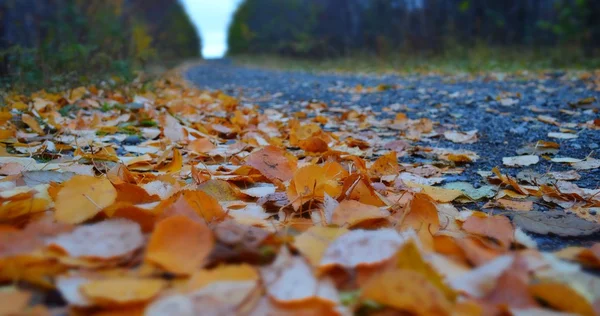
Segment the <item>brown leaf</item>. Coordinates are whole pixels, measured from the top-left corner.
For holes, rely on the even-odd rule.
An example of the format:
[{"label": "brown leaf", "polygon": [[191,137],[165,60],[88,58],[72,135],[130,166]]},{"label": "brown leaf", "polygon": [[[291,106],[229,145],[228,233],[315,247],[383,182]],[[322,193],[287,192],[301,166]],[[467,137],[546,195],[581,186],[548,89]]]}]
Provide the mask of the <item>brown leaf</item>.
[{"label": "brown leaf", "polygon": [[593,234],[600,231],[600,224],[584,220],[573,214],[568,214],[562,211],[548,211],[544,212],[540,211],[531,211],[529,212],[515,213],[512,217],[515,224],[523,229],[534,233],[546,235],[547,234],[554,234],[560,236],[585,236]]},{"label": "brown leaf", "polygon": [[465,231],[482,236],[494,238],[496,240],[504,247],[508,248],[514,240],[514,229],[510,221],[507,217],[501,215],[487,216],[481,213],[474,213],[463,223],[462,227]]},{"label": "brown leaf", "polygon": [[267,146],[254,152],[247,157],[246,164],[256,169],[263,174],[266,178],[271,180],[275,179],[281,181],[287,181],[292,178],[296,167],[296,163],[295,159],[291,159],[284,151],[277,147],[273,146]]}]

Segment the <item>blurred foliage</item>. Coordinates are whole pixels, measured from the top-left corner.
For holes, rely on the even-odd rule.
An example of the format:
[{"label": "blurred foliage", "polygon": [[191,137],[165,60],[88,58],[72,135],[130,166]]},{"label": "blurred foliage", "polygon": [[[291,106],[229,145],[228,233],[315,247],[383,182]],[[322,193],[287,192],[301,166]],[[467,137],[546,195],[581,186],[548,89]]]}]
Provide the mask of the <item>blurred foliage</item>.
[{"label": "blurred foliage", "polygon": [[527,51],[529,55],[550,58],[544,51],[564,51],[564,60],[548,60],[543,62],[551,66],[559,66],[580,58],[600,57],[600,2],[595,0],[358,0],[245,0],[238,8],[229,29],[229,55],[267,54],[283,56],[318,58],[336,58],[361,54],[374,54],[380,57],[391,55],[419,56],[426,58],[453,56],[470,57],[472,50],[483,51],[481,47],[497,49],[505,53],[510,49],[518,54]]},{"label": "blurred foliage", "polygon": [[60,0],[0,0],[0,89],[36,89],[59,85],[80,84],[98,80],[125,81],[133,79],[135,70],[148,65],[173,63],[186,58],[198,57],[200,50],[200,38],[180,3],[176,0]]}]

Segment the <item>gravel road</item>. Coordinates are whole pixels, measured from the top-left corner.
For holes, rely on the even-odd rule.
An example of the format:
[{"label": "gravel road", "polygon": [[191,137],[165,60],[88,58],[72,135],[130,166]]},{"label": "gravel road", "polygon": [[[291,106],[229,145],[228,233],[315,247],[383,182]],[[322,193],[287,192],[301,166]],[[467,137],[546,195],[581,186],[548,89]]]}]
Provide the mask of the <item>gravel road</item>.
[{"label": "gravel road", "polygon": [[[586,127],[600,117],[600,82],[581,74],[553,72],[540,75],[526,74],[511,76],[495,75],[479,76],[457,75],[453,76],[431,75],[361,75],[272,70],[239,66],[226,59],[205,62],[188,70],[186,74],[187,79],[202,89],[219,90],[265,107],[297,109],[307,101],[321,101],[331,106],[366,109],[383,118],[394,116],[399,112],[404,112],[412,119],[426,117],[442,124],[453,124],[460,131],[478,130],[479,140],[472,144],[459,144],[450,142],[441,137],[425,145],[474,151],[481,157],[477,162],[467,165],[464,173],[448,181],[464,181],[472,183],[475,187],[485,184],[485,180],[477,174],[478,170],[489,170],[500,165],[502,172],[515,176],[526,169],[542,174],[552,171],[572,170],[569,164],[552,162],[543,158],[533,166],[513,168],[502,166],[502,157],[516,156],[518,149],[541,140],[558,142],[561,148],[550,157],[569,157],[582,159],[588,156],[600,157],[597,153],[600,142],[600,130]],[[580,238],[561,238],[554,236],[535,236],[541,249],[554,249],[569,245],[588,245],[592,242],[600,240],[600,234]],[[578,171],[582,178],[572,182],[583,188],[594,189],[600,188],[600,169]],[[548,133],[561,132],[561,128],[575,131],[576,138],[567,139],[550,137]],[[413,162],[420,157],[406,156],[401,158],[403,162]],[[548,205],[536,204],[533,210],[548,210]]]}]

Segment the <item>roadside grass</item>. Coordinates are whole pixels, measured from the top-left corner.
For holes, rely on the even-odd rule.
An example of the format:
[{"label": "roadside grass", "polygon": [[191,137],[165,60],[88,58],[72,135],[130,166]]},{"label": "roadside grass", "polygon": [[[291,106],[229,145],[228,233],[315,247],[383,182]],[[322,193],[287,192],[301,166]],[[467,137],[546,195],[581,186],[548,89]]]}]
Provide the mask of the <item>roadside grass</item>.
[{"label": "roadside grass", "polygon": [[437,55],[418,53],[396,52],[380,55],[365,53],[356,53],[345,57],[322,59],[294,58],[271,55],[249,55],[231,56],[234,62],[242,65],[264,67],[276,69],[295,70],[314,72],[334,72],[390,74],[395,73],[405,74],[418,73],[425,74],[429,73],[450,74],[462,73],[475,74],[495,72],[508,73],[538,72],[563,70],[586,71],[600,69],[600,57],[592,58],[586,58],[579,49],[551,48],[494,48],[481,45],[469,49],[463,48],[450,50],[442,54]]}]

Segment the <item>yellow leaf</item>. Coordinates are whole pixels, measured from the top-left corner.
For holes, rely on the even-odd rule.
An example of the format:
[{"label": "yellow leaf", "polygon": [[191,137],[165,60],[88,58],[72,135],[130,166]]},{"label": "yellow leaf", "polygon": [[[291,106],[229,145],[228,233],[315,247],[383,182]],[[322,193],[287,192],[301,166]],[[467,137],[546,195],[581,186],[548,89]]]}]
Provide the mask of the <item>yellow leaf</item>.
[{"label": "yellow leaf", "polygon": [[116,278],[102,280],[98,280],[87,282],[80,286],[80,290],[86,297],[99,304],[109,305],[114,304],[130,304],[144,302],[149,300],[156,296],[166,285],[165,281],[158,279],[141,279],[124,277]]},{"label": "yellow leaf", "polygon": [[258,280],[259,276],[258,272],[255,268],[248,264],[241,264],[237,265],[221,265],[213,269],[208,270],[206,269],[201,270],[193,274],[186,287],[190,290],[195,290],[200,289],[214,282],[229,281],[241,281]]},{"label": "yellow leaf", "polygon": [[295,238],[293,245],[313,266],[318,266],[324,254],[330,243],[349,231],[345,228],[331,227],[313,226]]},{"label": "yellow leaf", "polygon": [[386,271],[374,277],[363,287],[361,297],[364,299],[369,299],[393,308],[419,315],[449,315],[451,310],[451,304],[444,295],[442,291],[436,287],[424,276],[417,272],[409,270],[394,270],[390,271]]},{"label": "yellow leaf", "polygon": [[422,190],[421,192],[429,196],[433,199],[439,202],[445,203],[450,202],[463,195],[462,191],[458,190],[448,189],[443,188],[424,185],[408,181],[403,182],[409,187],[417,188],[421,188]]},{"label": "yellow leaf", "polygon": [[21,118],[24,123],[28,125],[31,129],[40,135],[44,135],[46,134],[43,129],[39,124],[37,120],[32,116],[27,114],[22,114]]},{"label": "yellow leaf", "polygon": [[529,287],[530,292],[537,298],[542,300],[555,309],[568,313],[572,313],[580,315],[591,316],[595,315],[594,309],[588,301],[580,294],[566,285],[555,282],[548,282],[546,283],[534,284]]},{"label": "yellow leaf", "polygon": [[109,180],[105,178],[98,178],[91,176],[77,175],[64,183],[57,196],[55,202],[55,217],[58,221],[71,224],[78,224],[92,218],[102,210],[114,203],[117,197],[117,192]]}]

